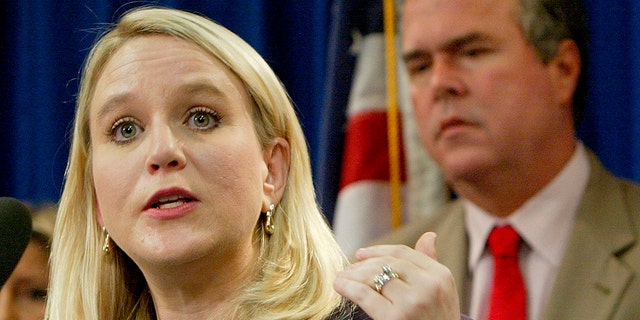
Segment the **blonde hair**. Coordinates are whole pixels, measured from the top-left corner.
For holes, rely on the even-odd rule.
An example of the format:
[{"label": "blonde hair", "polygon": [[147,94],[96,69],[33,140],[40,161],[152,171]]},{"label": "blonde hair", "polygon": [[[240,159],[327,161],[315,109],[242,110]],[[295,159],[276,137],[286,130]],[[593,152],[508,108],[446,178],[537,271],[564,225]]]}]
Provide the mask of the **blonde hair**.
[{"label": "blonde hair", "polygon": [[261,144],[264,149],[277,137],[284,137],[290,145],[290,165],[287,185],[274,217],[277,229],[273,235],[266,236],[261,222],[256,227],[257,238],[261,249],[254,279],[244,289],[236,301],[235,319],[324,319],[336,308],[344,305],[344,301],[331,287],[337,272],[343,269],[347,262],[316,202],[311,176],[310,161],[304,135],[289,97],[276,75],[256,51],[231,31],[202,16],[173,9],[146,7],[127,12],[116,25],[99,39],[90,52],[83,68],[77,103],[72,143],[52,246],[51,288],[47,306],[47,319],[154,319],[155,314],[147,285],[140,271],[130,258],[117,248],[107,257],[101,249],[104,237],[95,215],[95,191],[91,174],[91,149],[88,108],[102,70],[114,52],[129,39],[150,34],[166,34],[191,42],[222,62],[241,80],[254,101],[253,110],[254,125]]}]

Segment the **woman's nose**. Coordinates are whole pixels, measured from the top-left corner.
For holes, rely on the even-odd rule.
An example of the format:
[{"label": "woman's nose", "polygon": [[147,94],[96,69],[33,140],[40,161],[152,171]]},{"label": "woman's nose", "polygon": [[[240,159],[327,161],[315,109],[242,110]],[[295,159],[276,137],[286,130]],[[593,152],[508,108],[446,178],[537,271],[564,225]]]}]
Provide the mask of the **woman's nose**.
[{"label": "woman's nose", "polygon": [[163,126],[151,131],[150,133],[149,150],[146,162],[147,169],[151,174],[164,170],[178,170],[183,168],[186,164],[186,157],[184,151],[184,142],[179,139],[170,126]]}]

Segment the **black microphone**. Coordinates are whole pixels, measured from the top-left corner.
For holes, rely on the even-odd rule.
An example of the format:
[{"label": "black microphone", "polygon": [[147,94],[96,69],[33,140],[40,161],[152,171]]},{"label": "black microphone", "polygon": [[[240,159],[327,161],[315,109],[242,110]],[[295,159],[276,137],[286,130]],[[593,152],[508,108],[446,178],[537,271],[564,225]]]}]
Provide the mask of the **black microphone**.
[{"label": "black microphone", "polygon": [[26,206],[16,199],[8,197],[0,197],[0,288],[10,276],[24,252],[30,240],[32,231],[32,223],[29,211]]}]

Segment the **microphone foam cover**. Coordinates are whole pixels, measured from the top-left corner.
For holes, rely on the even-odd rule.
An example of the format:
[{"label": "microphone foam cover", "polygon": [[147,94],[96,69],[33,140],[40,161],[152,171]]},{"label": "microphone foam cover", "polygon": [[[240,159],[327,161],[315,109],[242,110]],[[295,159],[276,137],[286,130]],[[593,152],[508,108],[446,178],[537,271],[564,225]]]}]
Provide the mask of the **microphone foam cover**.
[{"label": "microphone foam cover", "polygon": [[32,224],[29,211],[26,206],[16,199],[8,197],[0,197],[0,286],[2,286],[9,277],[18,263],[28,244],[32,233]]}]

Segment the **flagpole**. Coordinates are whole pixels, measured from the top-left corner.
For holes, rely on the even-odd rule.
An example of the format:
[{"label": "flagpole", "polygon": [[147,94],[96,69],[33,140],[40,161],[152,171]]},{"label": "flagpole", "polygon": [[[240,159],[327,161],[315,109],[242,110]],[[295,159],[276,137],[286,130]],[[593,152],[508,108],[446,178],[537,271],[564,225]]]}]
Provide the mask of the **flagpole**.
[{"label": "flagpole", "polygon": [[386,82],[388,106],[387,118],[388,126],[389,159],[390,167],[390,178],[392,226],[395,229],[401,226],[402,222],[402,205],[401,186],[399,132],[399,119],[397,92],[396,56],[395,43],[395,15],[394,0],[383,0],[384,31],[385,43],[386,75]]}]

